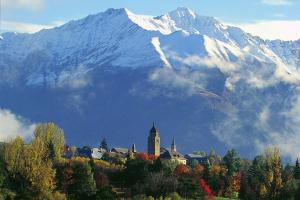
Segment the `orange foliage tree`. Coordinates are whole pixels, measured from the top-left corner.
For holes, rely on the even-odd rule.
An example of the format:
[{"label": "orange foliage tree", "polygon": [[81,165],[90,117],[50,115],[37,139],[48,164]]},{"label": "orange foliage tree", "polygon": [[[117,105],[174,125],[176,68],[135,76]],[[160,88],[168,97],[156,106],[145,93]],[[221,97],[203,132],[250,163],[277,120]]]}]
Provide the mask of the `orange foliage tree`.
[{"label": "orange foliage tree", "polygon": [[173,175],[179,176],[184,175],[188,175],[189,173],[189,169],[186,165],[182,164],[178,164],[180,165],[177,165],[173,173],[175,174]]}]

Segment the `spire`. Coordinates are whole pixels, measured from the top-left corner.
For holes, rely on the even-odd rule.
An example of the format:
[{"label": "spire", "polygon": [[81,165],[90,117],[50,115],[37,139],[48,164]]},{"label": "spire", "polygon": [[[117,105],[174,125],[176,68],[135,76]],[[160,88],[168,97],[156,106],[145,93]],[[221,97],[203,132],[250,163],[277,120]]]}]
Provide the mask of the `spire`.
[{"label": "spire", "polygon": [[155,126],[155,123],[153,121],[153,125],[150,131],[152,133],[157,133],[157,130]]},{"label": "spire", "polygon": [[172,142],[171,147],[171,151],[172,151],[176,152],[177,151],[176,148],[175,139],[174,136]]},{"label": "spire", "polygon": [[136,146],[137,145],[133,144],[131,150],[134,154],[135,153],[137,152]]}]

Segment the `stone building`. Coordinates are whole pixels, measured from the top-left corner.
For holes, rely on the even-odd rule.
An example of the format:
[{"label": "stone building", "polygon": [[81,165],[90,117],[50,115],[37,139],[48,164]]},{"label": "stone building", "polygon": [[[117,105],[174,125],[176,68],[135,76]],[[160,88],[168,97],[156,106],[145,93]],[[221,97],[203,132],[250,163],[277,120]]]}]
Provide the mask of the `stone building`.
[{"label": "stone building", "polygon": [[153,125],[150,131],[148,138],[148,154],[151,154],[156,156],[160,156],[160,137],[158,132],[153,122]]},{"label": "stone building", "polygon": [[175,141],[174,137],[171,145],[171,148],[169,149],[165,149],[164,152],[161,153],[160,156],[161,161],[169,160],[176,161],[181,164],[187,165],[186,164],[187,159],[181,154],[182,153],[177,152]]}]

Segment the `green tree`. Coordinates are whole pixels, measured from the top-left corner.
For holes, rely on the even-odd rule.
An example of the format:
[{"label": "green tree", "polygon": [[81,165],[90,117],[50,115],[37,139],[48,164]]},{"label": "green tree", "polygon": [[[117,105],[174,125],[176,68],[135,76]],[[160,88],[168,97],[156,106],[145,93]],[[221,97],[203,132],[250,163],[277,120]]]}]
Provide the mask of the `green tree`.
[{"label": "green tree", "polygon": [[199,180],[197,180],[190,178],[186,178],[180,178],[179,181],[178,192],[182,198],[183,197],[185,199],[204,199],[204,195],[203,191],[200,187],[199,184]]},{"label": "green tree", "polygon": [[168,160],[163,162],[162,163],[162,168],[165,173],[170,175],[171,174],[172,174],[179,163],[177,160]]},{"label": "green tree", "polygon": [[134,160],[128,160],[126,163],[126,167],[124,171],[123,170],[125,185],[130,186],[132,186],[138,183],[140,184],[144,182],[145,178],[148,176],[149,172],[149,164],[147,161],[139,160],[141,159],[138,159]]},{"label": "green tree", "polygon": [[100,148],[105,149],[107,152],[109,150],[108,145],[106,139],[107,138],[103,138],[100,145]]},{"label": "green tree", "polygon": [[256,156],[252,162],[252,164],[247,171],[243,172],[242,171],[242,176],[240,194],[240,198],[242,199],[253,200],[262,199],[263,195],[266,195],[265,176],[266,158],[262,155],[258,155],[260,156]]},{"label": "green tree", "polygon": [[241,160],[239,156],[235,150],[233,149],[231,149],[231,151],[230,149],[224,157],[223,160],[223,164],[227,167],[228,171],[228,175],[232,176],[234,173],[238,172],[241,165]]},{"label": "green tree", "polygon": [[195,166],[199,165],[199,161],[195,159],[193,159],[192,164],[193,169]]},{"label": "green tree", "polygon": [[177,179],[173,176],[169,176],[165,174],[162,172],[151,172],[153,173],[149,173],[149,174],[145,180],[145,183],[143,184],[142,191],[145,191],[147,195],[150,195],[154,197],[164,196],[169,193],[174,192],[175,192],[178,185],[178,183]]},{"label": "green tree", "polygon": [[294,178],[296,179],[300,179],[300,167],[298,158],[297,158],[294,170]]},{"label": "green tree", "polygon": [[300,199],[300,183],[298,183],[298,188],[295,193],[294,195],[294,199],[296,200]]},{"label": "green tree", "polygon": [[117,199],[117,195],[116,193],[112,191],[112,187],[108,186],[106,186],[101,188],[97,191],[97,192],[93,197],[92,199],[95,200],[113,200]]},{"label": "green tree", "polygon": [[72,177],[72,181],[67,190],[68,192],[68,197],[73,200],[90,199],[92,199],[92,196],[95,195],[96,191],[96,185],[92,171],[92,169],[89,163],[90,162],[84,162],[75,161],[72,165],[73,172]]},{"label": "green tree", "polygon": [[8,184],[9,180],[8,173],[6,169],[5,164],[2,158],[2,155],[0,155],[0,199],[3,200],[10,199],[14,199],[15,195],[8,187],[9,186]]},{"label": "green tree", "polygon": [[183,200],[183,198],[181,198],[181,197],[178,193],[174,192],[169,194],[168,194],[164,200]]}]

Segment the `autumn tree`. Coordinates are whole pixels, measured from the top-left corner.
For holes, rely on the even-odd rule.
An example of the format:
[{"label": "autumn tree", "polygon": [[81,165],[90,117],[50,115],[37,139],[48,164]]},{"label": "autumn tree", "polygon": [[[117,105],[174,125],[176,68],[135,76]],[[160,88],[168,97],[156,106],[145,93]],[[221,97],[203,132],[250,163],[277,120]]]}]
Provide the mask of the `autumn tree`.
[{"label": "autumn tree", "polygon": [[15,190],[19,197],[19,195],[24,197],[28,195],[27,193],[28,193],[27,187],[29,186],[29,182],[26,178],[25,173],[25,145],[23,139],[20,137],[16,137],[15,139],[9,142],[4,145],[2,154],[3,160],[5,164],[8,175],[10,178],[10,187],[14,192]]},{"label": "autumn tree", "polygon": [[53,168],[52,161],[48,159],[46,155],[49,149],[42,137],[36,137],[27,145],[24,144],[22,138],[18,137],[5,145],[3,155],[7,170],[10,176],[12,189],[16,191],[17,196],[22,196],[23,200],[30,197],[37,199],[49,199],[53,193],[55,186],[54,177],[55,179],[55,171]]},{"label": "autumn tree", "polygon": [[278,199],[280,190],[281,190],[283,186],[282,177],[282,173],[281,175],[282,169],[281,162],[280,153],[279,149],[275,148],[270,148],[265,151],[266,165],[266,180],[267,194],[267,198],[270,200],[274,200]]},{"label": "autumn tree", "polygon": [[175,174],[173,175],[180,176],[185,176],[189,174],[189,169],[186,165],[182,164],[178,164],[180,165],[177,165],[173,173]]},{"label": "autumn tree", "polygon": [[45,156],[47,153],[48,149],[41,137],[36,137],[26,149],[25,154],[25,165],[24,174],[26,178],[30,181],[30,186],[32,191],[37,194],[38,199],[42,199],[50,193],[52,192],[55,187],[55,181],[54,183],[55,175],[55,171],[52,164],[51,160],[45,160]]},{"label": "autumn tree", "polygon": [[203,174],[204,169],[203,165],[199,164],[195,165],[194,165],[192,169],[193,176],[196,178],[200,178]]},{"label": "autumn tree", "polygon": [[58,127],[53,123],[47,123],[43,124],[39,124],[36,128],[34,134],[35,138],[39,138],[43,141],[43,145],[46,147],[45,156],[46,159],[50,159],[53,161],[60,161],[63,155],[64,149],[64,134],[63,130]]}]

